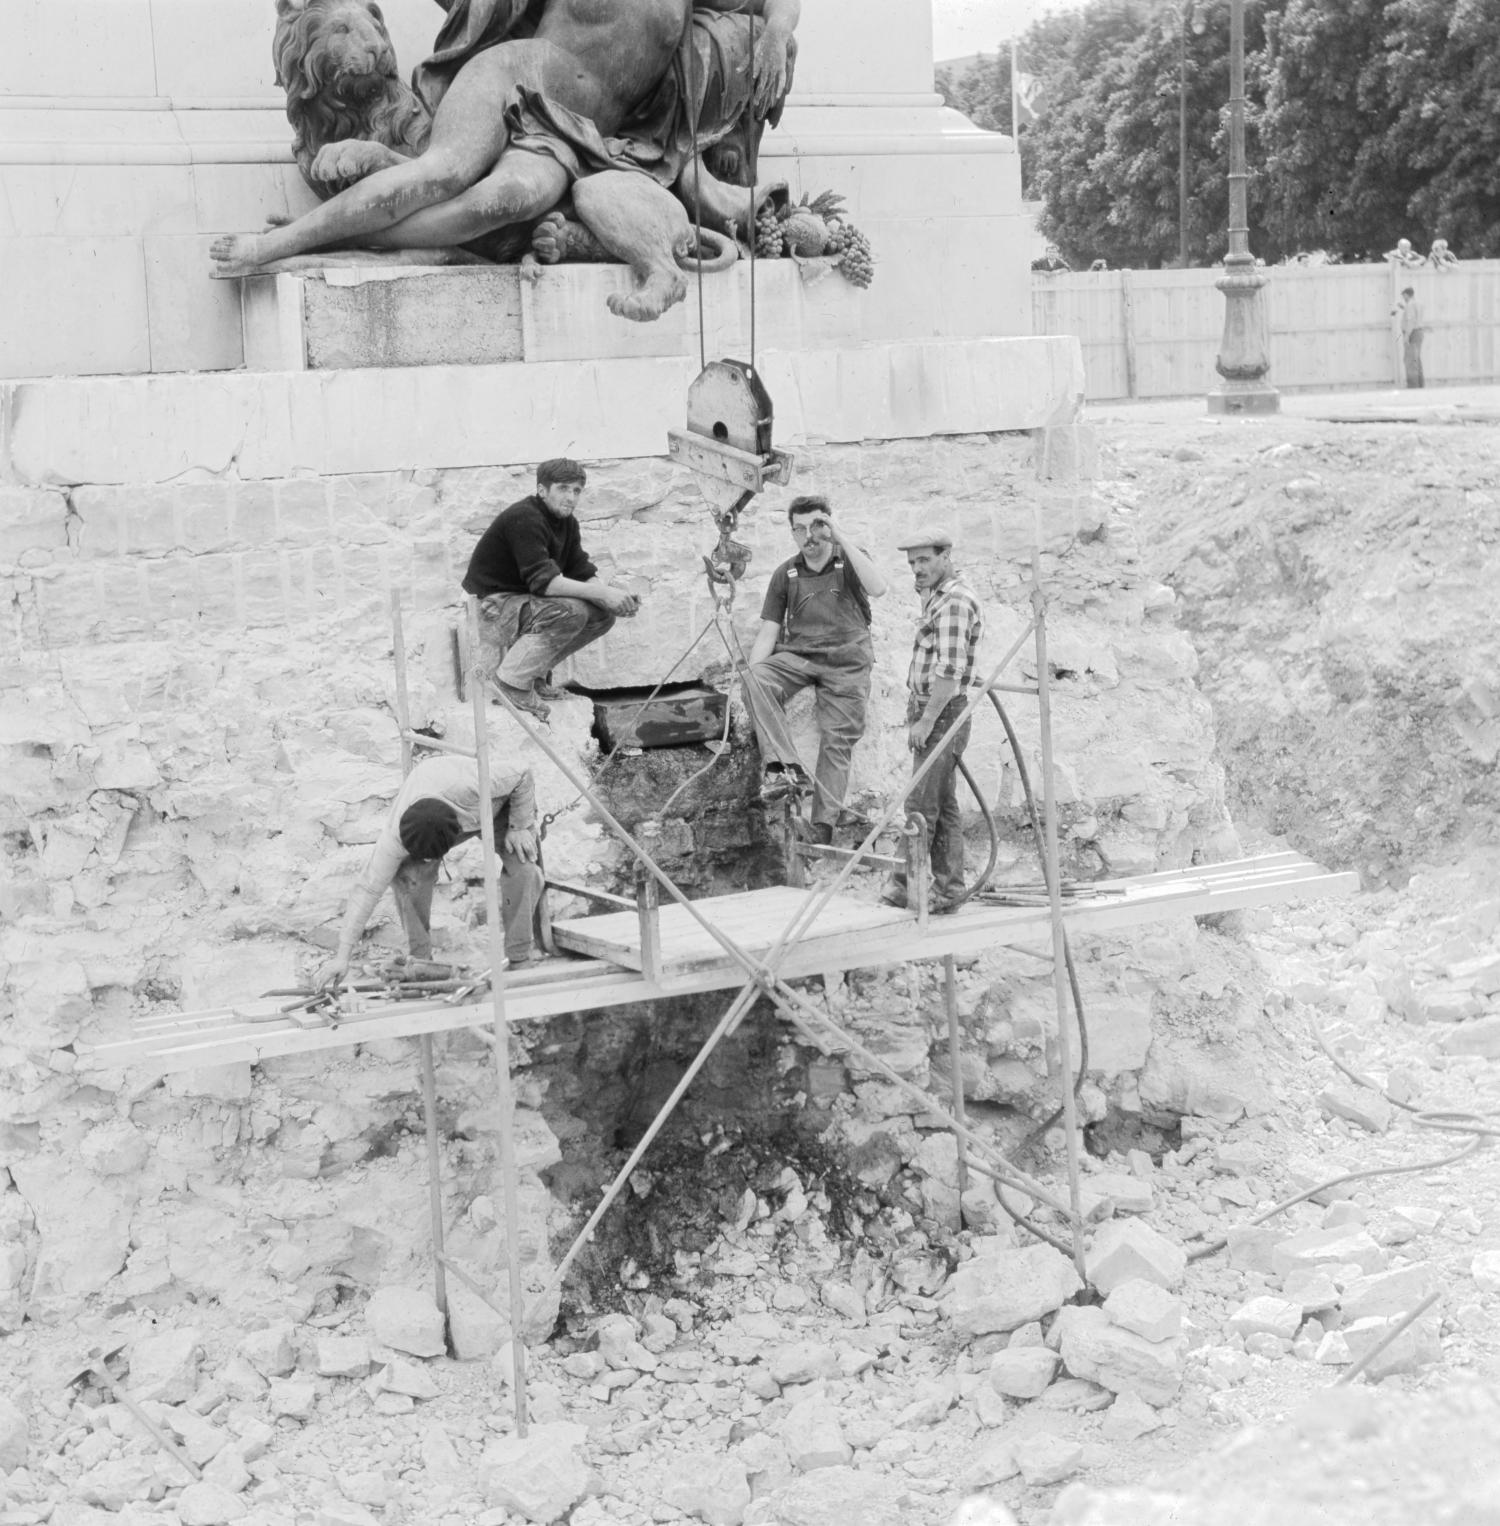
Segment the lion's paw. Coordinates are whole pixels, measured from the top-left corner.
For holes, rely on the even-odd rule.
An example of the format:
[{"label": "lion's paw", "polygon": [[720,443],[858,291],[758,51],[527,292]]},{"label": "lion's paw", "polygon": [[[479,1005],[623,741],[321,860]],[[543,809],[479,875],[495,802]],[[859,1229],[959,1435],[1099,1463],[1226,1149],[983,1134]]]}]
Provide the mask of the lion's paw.
[{"label": "lion's paw", "polygon": [[357,139],[345,139],[328,144],[319,150],[311,164],[310,175],[313,180],[327,184],[348,184],[363,178],[376,171],[398,162],[399,157],[383,144]]}]

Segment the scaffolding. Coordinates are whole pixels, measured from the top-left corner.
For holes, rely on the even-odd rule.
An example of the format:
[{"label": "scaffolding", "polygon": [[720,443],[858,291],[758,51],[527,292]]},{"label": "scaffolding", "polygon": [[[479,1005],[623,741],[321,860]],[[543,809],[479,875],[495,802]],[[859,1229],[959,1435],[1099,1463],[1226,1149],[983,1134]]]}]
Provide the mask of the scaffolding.
[{"label": "scaffolding", "polygon": [[[396,705],[404,772],[419,748],[463,753],[476,758],[490,970],[488,999],[473,999],[472,985],[443,999],[411,1001],[329,1025],[244,1022],[232,1011],[138,1019],[130,1040],[99,1046],[92,1058],[105,1065],[148,1063],[170,1070],[338,1047],[390,1036],[418,1037],[429,1184],[435,1299],[446,1318],[449,1271],[498,1310],[510,1325],[516,1432],[527,1434],[526,1307],[520,1258],[510,1041],[513,1022],[710,990],[739,987],[530,1307],[541,1308],[556,1291],[714,1051],[763,997],[820,1051],[836,1045],[914,1100],[957,1138],[960,1192],[974,1172],[1019,1190],[1063,1217],[1068,1233],[1059,1241],[1034,1224],[1027,1227],[1068,1255],[1087,1284],[1080,1193],[1081,1138],[1074,1097],[1079,1074],[1070,1029],[1064,953],[1067,926],[1120,928],[1176,915],[1203,915],[1295,897],[1350,894],[1358,887],[1357,875],[1331,874],[1293,852],[1093,884],[1086,895],[1066,895],[1060,882],[1046,616],[1039,557],[1033,553],[1030,623],[968,699],[950,731],[967,723],[990,689],[1033,694],[1038,701],[1043,785],[1041,860],[1046,890],[1008,905],[967,905],[954,915],[929,919],[924,895],[926,833],[920,820],[905,828],[915,899],[909,910],[867,905],[839,895],[858,866],[887,861],[873,851],[880,836],[897,825],[909,793],[938,761],[940,747],[921,763],[854,850],[803,846],[797,851],[839,864],[828,884],[691,900],[611,811],[593,781],[491,683],[479,667],[478,600],[467,598],[468,689],[476,739],[472,749],[417,733],[411,726],[400,599],[391,593]],[[635,900],[552,881],[608,905],[606,915],[553,924],[550,938],[590,959],[510,973],[504,957],[490,771],[489,700],[491,694],[633,856],[638,870]],[[1065,1200],[1014,1164],[967,1122],[961,1070],[956,958],[1016,946],[1012,939],[1050,929],[1057,1025],[1049,1069],[1059,1087],[1068,1183]],[[433,1034],[462,1027],[479,1031],[494,1051],[509,1304],[502,1308],[445,1255]],[[942,959],[951,1092],[949,1107],[899,1074],[789,980],[922,957]],[[1031,639],[1037,675],[1035,686],[1005,682],[1003,675]]]}]

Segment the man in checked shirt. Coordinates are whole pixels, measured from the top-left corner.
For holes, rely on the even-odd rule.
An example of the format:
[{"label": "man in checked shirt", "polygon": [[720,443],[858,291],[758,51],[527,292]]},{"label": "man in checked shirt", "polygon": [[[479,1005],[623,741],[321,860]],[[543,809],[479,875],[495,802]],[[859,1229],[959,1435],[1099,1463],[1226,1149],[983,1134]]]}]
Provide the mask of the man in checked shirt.
[{"label": "man in checked shirt", "polygon": [[[970,720],[950,730],[965,707],[968,689],[974,681],[976,652],[983,629],[983,615],[976,596],[953,568],[951,532],[931,526],[901,542],[922,601],[908,677],[907,727],[915,771],[936,751],[938,760],[908,797],[907,810],[920,813],[926,820],[933,878],[932,911],[947,911],[964,888],[964,843],[957,801],[956,770],[970,736]],[[882,896],[890,904],[905,906],[909,900],[904,872],[896,871]]]}]

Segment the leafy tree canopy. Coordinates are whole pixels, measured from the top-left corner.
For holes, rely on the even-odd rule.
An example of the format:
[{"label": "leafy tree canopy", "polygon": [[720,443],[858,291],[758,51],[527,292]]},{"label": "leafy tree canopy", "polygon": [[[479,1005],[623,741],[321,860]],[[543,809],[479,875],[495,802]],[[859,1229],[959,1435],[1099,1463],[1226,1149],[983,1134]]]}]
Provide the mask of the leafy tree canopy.
[{"label": "leafy tree canopy", "polygon": [[[1500,256],[1500,0],[1246,0],[1248,190],[1251,250],[1271,260],[1318,247],[1344,259],[1377,258],[1403,235],[1422,249],[1441,236],[1463,257]],[[1176,262],[1179,242],[1179,136],[1185,118],[1188,195],[1185,228],[1189,261],[1198,265],[1222,257],[1227,241],[1229,0],[1092,0],[1081,9],[1045,17],[1030,29],[1020,44],[1020,69],[1040,81],[1040,116],[1021,131],[1022,167],[1027,194],[1043,202],[1042,229],[1076,269],[1100,257],[1113,266],[1151,267]],[[939,72],[944,99],[984,128],[1010,131],[1010,61],[1008,47],[964,70]]]}]

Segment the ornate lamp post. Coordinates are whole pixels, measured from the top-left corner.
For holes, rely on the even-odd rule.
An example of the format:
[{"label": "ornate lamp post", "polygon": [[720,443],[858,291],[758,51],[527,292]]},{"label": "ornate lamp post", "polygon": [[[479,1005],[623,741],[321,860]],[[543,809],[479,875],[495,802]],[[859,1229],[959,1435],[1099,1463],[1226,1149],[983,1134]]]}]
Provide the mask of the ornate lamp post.
[{"label": "ornate lamp post", "polygon": [[1249,249],[1245,147],[1244,0],[1231,0],[1231,76],[1230,119],[1231,137],[1229,242],[1224,275],[1216,284],[1226,297],[1225,321],[1216,368],[1224,382],[1207,395],[1208,412],[1224,414],[1267,414],[1279,411],[1279,392],[1265,380],[1270,367],[1262,290],[1267,280],[1257,269]]}]

